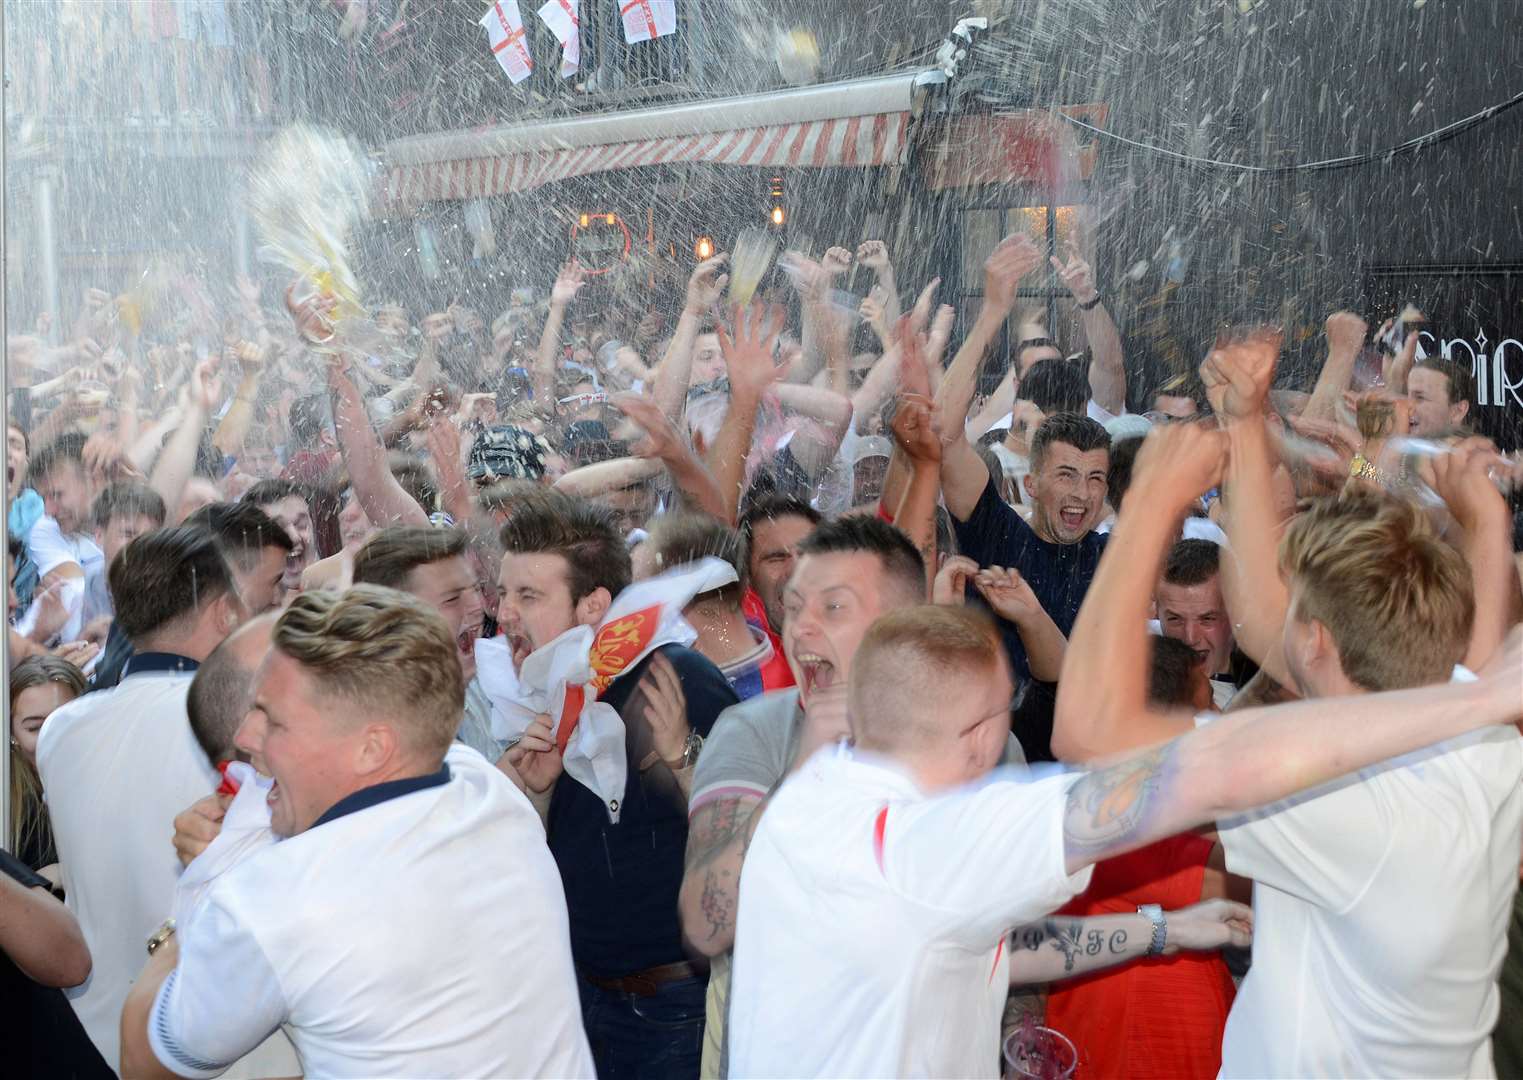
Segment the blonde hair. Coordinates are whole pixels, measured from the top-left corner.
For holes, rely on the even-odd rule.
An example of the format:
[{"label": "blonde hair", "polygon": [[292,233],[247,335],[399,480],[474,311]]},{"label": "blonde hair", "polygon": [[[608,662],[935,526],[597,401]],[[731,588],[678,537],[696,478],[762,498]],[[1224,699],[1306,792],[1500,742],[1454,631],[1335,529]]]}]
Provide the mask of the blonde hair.
[{"label": "blonde hair", "polygon": [[[51,831],[40,777],[34,764],[13,746],[11,756],[10,799],[10,834],[7,847],[12,853],[18,853],[35,843],[50,846]],[[67,688],[76,699],[86,691],[85,675],[73,664],[53,655],[38,655],[24,659],[11,669],[9,680],[10,719],[14,723],[16,702],[23,691],[35,687],[55,683]]]},{"label": "blonde hair", "polygon": [[298,596],[275,624],[272,640],[275,648],[300,663],[320,691],[354,705],[356,713],[401,721],[399,729],[413,751],[442,757],[456,735],[464,708],[464,683],[455,643],[442,618],[428,605],[408,594],[375,585],[357,585],[342,593],[327,591],[308,592]]},{"label": "blonde hair", "polygon": [[1357,685],[1372,692],[1446,682],[1467,649],[1474,615],[1474,590],[1468,566],[1462,555],[1436,535],[1426,516],[1413,504],[1366,488],[1319,500],[1293,520],[1279,548],[1280,569],[1300,592],[1293,618],[1323,623],[1338,649],[1344,674]]},{"label": "blonde hair", "polygon": [[969,608],[927,605],[897,608],[877,618],[863,639],[853,659],[850,680],[850,711],[856,743],[866,749],[891,750],[935,740],[942,733],[936,719],[937,711],[928,700],[943,692],[948,685],[982,678],[998,666],[1003,647],[993,623],[981,613]]}]

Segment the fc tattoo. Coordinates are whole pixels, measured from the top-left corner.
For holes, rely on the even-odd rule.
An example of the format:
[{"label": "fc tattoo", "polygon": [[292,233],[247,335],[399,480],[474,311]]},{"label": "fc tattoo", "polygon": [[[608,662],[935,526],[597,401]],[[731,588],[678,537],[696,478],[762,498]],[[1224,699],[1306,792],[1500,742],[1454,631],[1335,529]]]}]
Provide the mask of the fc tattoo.
[{"label": "fc tattoo", "polygon": [[1124,955],[1128,941],[1128,932],[1123,929],[1113,930],[1108,937],[1100,930],[1084,930],[1082,922],[1075,920],[1048,919],[1039,925],[1034,924],[1019,928],[1014,933],[1015,945],[1034,953],[1047,945],[1064,955],[1064,972],[1072,972],[1078,956],[1096,957],[1106,950],[1112,955]]}]

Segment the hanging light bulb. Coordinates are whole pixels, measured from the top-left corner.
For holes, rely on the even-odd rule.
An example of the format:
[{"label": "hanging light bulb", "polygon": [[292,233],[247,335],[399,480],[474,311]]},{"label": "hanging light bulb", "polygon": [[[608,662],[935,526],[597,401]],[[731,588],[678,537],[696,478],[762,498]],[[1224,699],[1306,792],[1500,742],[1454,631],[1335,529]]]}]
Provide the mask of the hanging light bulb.
[{"label": "hanging light bulb", "polygon": [[784,208],[780,205],[774,205],[771,210],[770,215],[770,220],[774,226],[782,226],[785,222],[786,217]]},{"label": "hanging light bulb", "polygon": [[694,248],[694,254],[701,261],[706,260],[712,257],[714,253],[714,244],[712,238],[707,235],[701,235],[695,239]]}]

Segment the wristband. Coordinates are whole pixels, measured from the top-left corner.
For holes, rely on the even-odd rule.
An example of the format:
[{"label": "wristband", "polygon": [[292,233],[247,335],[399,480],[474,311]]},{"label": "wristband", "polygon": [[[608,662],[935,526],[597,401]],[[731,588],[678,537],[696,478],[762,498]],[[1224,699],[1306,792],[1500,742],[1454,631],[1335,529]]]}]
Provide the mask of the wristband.
[{"label": "wristband", "polygon": [[1095,296],[1088,302],[1076,302],[1079,309],[1085,311],[1092,310],[1102,302],[1103,298],[1101,294],[1097,292]]}]

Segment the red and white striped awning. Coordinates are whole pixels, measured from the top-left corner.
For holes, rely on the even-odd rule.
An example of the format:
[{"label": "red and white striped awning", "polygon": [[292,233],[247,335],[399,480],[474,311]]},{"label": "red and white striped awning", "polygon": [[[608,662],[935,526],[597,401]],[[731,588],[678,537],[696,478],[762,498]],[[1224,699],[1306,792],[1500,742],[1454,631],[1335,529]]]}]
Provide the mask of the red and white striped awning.
[{"label": "red and white striped awning", "polygon": [[548,183],[596,173],[662,164],[703,163],[743,167],[864,167],[903,163],[908,143],[914,74],[737,99],[726,99],[659,110],[644,110],[406,140],[389,146],[383,198],[388,204],[406,206],[434,200],[459,200],[529,191]]}]

